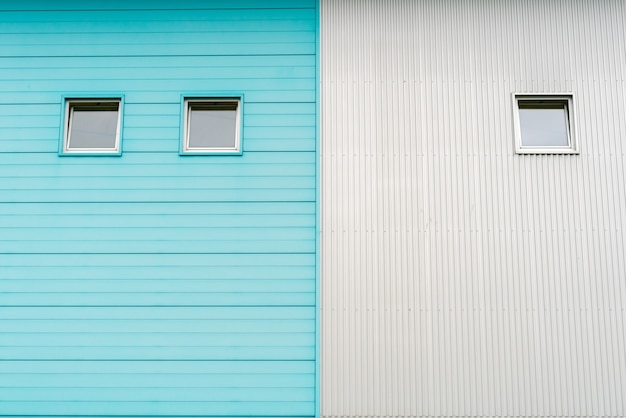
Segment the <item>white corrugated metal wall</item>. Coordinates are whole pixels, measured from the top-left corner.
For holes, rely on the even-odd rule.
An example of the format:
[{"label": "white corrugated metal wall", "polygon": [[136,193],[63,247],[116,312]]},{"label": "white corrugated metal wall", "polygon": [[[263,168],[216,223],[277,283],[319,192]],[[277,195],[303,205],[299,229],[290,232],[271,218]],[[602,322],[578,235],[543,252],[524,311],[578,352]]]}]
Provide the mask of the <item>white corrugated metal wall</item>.
[{"label": "white corrugated metal wall", "polygon": [[[626,155],[626,1],[551,0],[513,1],[321,0],[322,188],[322,415],[327,416],[626,416]],[[511,92],[574,92],[580,155],[515,155],[514,147]]]}]

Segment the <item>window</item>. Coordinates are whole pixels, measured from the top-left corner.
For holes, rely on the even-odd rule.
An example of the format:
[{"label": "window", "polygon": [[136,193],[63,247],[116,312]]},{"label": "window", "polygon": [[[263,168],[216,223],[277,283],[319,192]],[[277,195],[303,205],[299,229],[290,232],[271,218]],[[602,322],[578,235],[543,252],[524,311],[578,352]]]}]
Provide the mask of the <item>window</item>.
[{"label": "window", "polygon": [[114,154],[119,155],[121,151],[120,140],[121,99],[66,99],[65,104],[65,118],[62,154]]},{"label": "window", "polygon": [[183,144],[182,149],[182,154],[241,154],[241,136],[240,131],[241,98],[186,98],[184,102]]},{"label": "window", "polygon": [[538,154],[542,153],[563,154],[568,154],[578,153],[573,122],[573,95],[514,94],[514,115],[516,146],[516,152]]}]

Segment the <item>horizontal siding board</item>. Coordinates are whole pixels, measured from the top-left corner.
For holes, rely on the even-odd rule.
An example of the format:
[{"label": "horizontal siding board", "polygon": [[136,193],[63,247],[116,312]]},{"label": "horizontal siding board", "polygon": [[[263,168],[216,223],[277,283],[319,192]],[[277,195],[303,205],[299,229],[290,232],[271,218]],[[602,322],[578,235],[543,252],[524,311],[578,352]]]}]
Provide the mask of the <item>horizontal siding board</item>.
[{"label": "horizontal siding board", "polygon": [[44,266],[48,267],[61,266],[74,266],[79,264],[83,267],[97,266],[102,267],[111,267],[115,266],[126,267],[138,266],[142,267],[159,266],[166,267],[170,266],[181,267],[217,267],[221,266],[238,267],[254,266],[259,267],[268,266],[272,267],[289,266],[315,266],[315,256],[302,254],[271,254],[205,255],[153,255],[149,254],[139,255],[127,255],[123,254],[109,255],[90,255],[72,254],[56,256],[28,255],[6,255],[0,253],[0,266],[6,267],[15,266]]},{"label": "horizontal siding board", "polygon": [[[3,361],[0,368],[0,387],[37,387],[44,388],[52,382],[68,381],[66,387],[71,387],[75,384],[85,387],[125,387],[129,388],[136,387],[138,383],[151,387],[175,388],[184,386],[184,378],[205,383],[199,387],[228,387],[233,384],[239,384],[242,388],[251,387],[283,388],[288,386],[307,388],[313,387],[313,361],[139,361],[135,362],[113,361]],[[16,377],[23,372],[23,378],[10,382],[9,378]],[[153,384],[146,384],[149,378],[154,378]],[[121,379],[128,378],[126,385]],[[219,378],[225,379],[220,386]]]},{"label": "horizontal siding board", "polygon": [[[136,414],[132,416],[128,415],[98,415],[98,418],[137,418]],[[213,415],[197,415],[197,414],[193,417],[200,418],[231,418],[225,416],[221,417],[217,417]],[[303,416],[287,416],[283,415],[279,417],[277,416],[262,416],[265,418],[300,418]],[[41,414],[36,417],[41,418],[55,418],[59,415],[51,415]],[[93,418],[93,415],[72,415],[72,418]],[[3,418],[23,418],[23,415],[4,415]]]},{"label": "horizontal siding board", "polygon": [[[171,91],[176,93],[180,96],[181,92],[224,91],[246,92],[246,96],[255,92],[285,90],[297,92],[314,92],[313,84],[314,78],[277,78],[263,79],[245,78],[231,79],[207,78],[199,74],[194,78],[184,78],[172,80],[164,79],[133,79],[117,78],[109,80],[108,85],[110,91],[122,91],[127,94],[144,91]],[[97,78],[90,79],[70,80],[23,80],[0,81],[0,87],[4,93],[15,92],[35,91],[41,94],[47,92],[59,93],[64,92],[69,95],[73,92],[85,91],[92,92]]]},{"label": "horizontal siding board", "polygon": [[228,201],[233,202],[273,202],[296,201],[315,202],[315,189],[302,189],[240,189],[236,190],[220,189],[215,189],[210,192],[201,193],[197,190],[185,190],[171,189],[149,190],[136,189],[120,190],[57,190],[53,191],[44,189],[26,190],[7,190],[0,195],[0,202],[82,202],[86,203],[95,202],[220,202]]},{"label": "horizontal siding board", "polygon": [[[21,387],[30,388],[36,393],[40,390],[44,391],[48,387],[64,387],[70,389],[74,387],[87,387],[98,388],[104,392],[109,388],[126,388],[130,390],[143,387],[161,388],[165,392],[172,388],[198,387],[207,390],[228,386],[245,388],[252,387],[287,388],[291,387],[310,388],[313,384],[313,374],[270,375],[256,374],[245,375],[237,374],[147,374],[143,375],[122,374],[118,375],[110,374],[105,375],[73,374],[58,375],[52,374],[16,374],[10,375],[2,375],[5,380],[10,379],[14,383],[13,387]],[[3,401],[0,411],[3,415],[12,413],[5,408],[8,403]],[[54,411],[39,410],[33,414],[40,415],[52,413],[56,415]],[[251,411],[244,416],[256,416],[255,411]],[[187,414],[179,412],[175,416],[186,416]],[[200,413],[210,415],[211,410]],[[81,414],[89,414],[88,409]],[[156,411],[157,416],[163,414]],[[115,414],[113,410],[108,414]]]},{"label": "horizontal siding board", "polygon": [[131,361],[132,360],[174,360],[193,361],[204,360],[208,358],[220,361],[234,360],[238,361],[247,360],[312,360],[315,356],[315,347],[309,344],[297,345],[298,344],[288,345],[283,344],[255,346],[248,341],[245,345],[239,346],[228,345],[224,346],[199,345],[191,346],[167,345],[167,341],[157,346],[91,346],[87,345],[77,346],[56,346],[50,345],[45,341],[35,342],[32,346],[21,345],[17,346],[0,346],[0,356],[6,360],[64,360],[81,361],[98,359]]},{"label": "horizontal siding board", "polygon": [[[67,92],[51,91],[42,91],[28,90],[24,91],[12,90],[0,92],[0,102],[16,104],[59,104],[62,94],[75,95],[86,95],[95,97],[120,92],[119,88],[112,88],[108,90],[94,90],[92,85],[85,85],[83,90],[73,89]],[[288,102],[303,103],[315,103],[315,90],[263,90],[261,86],[258,90],[250,90],[245,93],[245,103],[284,103]],[[125,90],[125,103],[144,103],[148,102],[159,103],[180,103],[181,93],[180,89],[161,86],[158,91],[145,91]],[[184,89],[188,91],[196,91],[200,94],[211,94],[211,92],[221,92],[225,90],[208,82],[202,90],[190,89]],[[236,83],[232,83],[234,88],[237,88]]]},{"label": "horizontal siding board", "polygon": [[[41,292],[77,292],[94,293],[103,292],[107,293],[114,292],[142,293],[148,290],[161,293],[166,292],[184,293],[209,292],[226,293],[231,292],[236,293],[273,292],[280,293],[311,292],[315,291],[315,284],[313,279],[301,280],[292,279],[286,280],[258,279],[238,280],[220,280],[216,279],[194,280],[175,279],[167,280],[153,280],[126,278],[120,279],[100,280],[87,277],[83,279],[35,279],[31,280],[23,279],[3,279],[0,283],[0,292],[32,292],[34,288]],[[0,329],[9,324],[0,324]]]},{"label": "horizontal siding board", "polygon": [[173,374],[198,375],[209,374],[229,374],[235,376],[249,376],[254,373],[273,375],[286,375],[293,374],[309,375],[313,373],[315,367],[313,362],[307,361],[297,362],[287,361],[279,362],[257,361],[239,362],[207,361],[197,362],[180,362],[172,361],[150,362],[134,362],[126,365],[122,362],[106,361],[79,362],[65,361],[61,362],[55,361],[34,362],[36,361],[8,362],[0,362],[0,375],[22,372],[45,375],[82,374],[90,374],[95,373],[103,375],[145,375],[158,374],[162,375]]},{"label": "horizontal siding board", "polygon": [[165,213],[172,215],[252,215],[256,214],[269,215],[290,214],[294,215],[315,214],[315,203],[287,202],[268,203],[264,202],[253,202],[235,205],[226,202],[206,203],[195,202],[191,203],[150,203],[146,202],[79,205],[71,203],[59,203],[53,204],[45,202],[43,203],[0,203],[0,214],[5,215],[84,215],[157,215]]},{"label": "horizontal siding board", "polygon": [[130,334],[171,334],[173,339],[179,334],[231,334],[246,333],[273,334],[298,333],[308,329],[312,333],[314,329],[314,320],[284,320],[280,321],[262,320],[231,320],[227,322],[221,319],[209,320],[174,320],[166,319],[136,320],[126,319],[115,321],[110,319],[98,320],[52,320],[48,319],[26,320],[13,319],[10,323],[6,322],[0,323],[0,332],[11,334],[35,334],[39,333],[50,334],[60,333],[65,334]]},{"label": "horizontal siding board", "polygon": [[9,333],[0,343],[0,351],[5,361],[11,359],[32,359],[45,360],[72,359],[71,354],[63,352],[63,347],[83,359],[127,359],[141,359],[141,353],[145,352],[153,359],[171,359],[190,360],[189,355],[196,359],[214,358],[239,360],[238,354],[250,359],[280,359],[282,355],[292,359],[312,359],[314,350],[313,334],[314,330],[314,308],[281,307],[245,308],[225,307],[221,308],[147,307],[89,308],[83,307],[49,308],[13,308],[3,307],[0,312],[7,319],[21,325],[18,329],[12,331],[7,323],[3,331]]},{"label": "horizontal siding board", "polygon": [[103,414],[130,414],[143,416],[160,415],[175,415],[196,416],[208,414],[254,416],[258,415],[260,410],[265,414],[314,416],[314,402],[289,402],[284,400],[280,402],[169,402],[152,401],[148,402],[36,402],[9,402],[0,406],[0,413],[7,414],[39,414],[51,413],[59,415],[73,415],[88,414],[92,411],[96,410]]},{"label": "horizontal siding board", "polygon": [[168,77],[180,69],[191,68],[201,71],[223,68],[237,68],[241,71],[252,73],[255,68],[270,67],[279,67],[287,70],[300,67],[315,68],[315,55],[244,55],[240,56],[230,55],[211,56],[206,54],[201,56],[183,56],[173,59],[166,55],[161,56],[139,57],[128,56],[123,58],[124,67],[120,68],[120,62],[109,57],[90,56],[86,57],[6,57],[2,59],[3,66],[0,70],[0,74],[6,74],[11,73],[15,76],[20,76],[20,72],[14,70],[30,70],[40,78],[45,79],[40,73],[53,69],[73,71],[77,70],[90,71],[97,71],[106,69],[116,74],[123,74],[126,67],[132,72],[135,68],[165,71],[169,68]]},{"label": "horizontal siding board", "polygon": [[254,292],[221,293],[215,292],[195,292],[191,293],[179,292],[130,292],[88,293],[80,292],[74,293],[70,292],[42,293],[34,291],[30,292],[16,292],[0,294],[0,304],[7,306],[315,306],[315,292],[268,293]]},{"label": "horizontal siding board", "polygon": [[275,153],[249,152],[239,156],[230,156],[226,155],[213,158],[205,156],[180,156],[176,154],[154,154],[146,153],[127,155],[122,159],[84,156],[80,158],[60,158],[56,155],[51,155],[47,153],[43,153],[24,155],[19,154],[13,155],[0,154],[0,166],[5,167],[11,166],[17,169],[22,165],[33,164],[37,166],[50,165],[60,170],[69,165],[82,165],[91,167],[103,165],[108,165],[123,169],[127,165],[137,165],[139,170],[145,164],[184,170],[184,167],[195,166],[208,167],[212,166],[231,165],[243,168],[248,164],[267,164],[280,166],[284,164],[315,164],[315,154],[311,152],[285,152]]},{"label": "horizontal siding board", "polygon": [[171,254],[198,253],[225,254],[250,253],[279,253],[283,252],[296,253],[315,253],[315,240],[250,240],[246,241],[232,240],[200,240],[194,241],[180,240],[162,241],[142,240],[130,240],[110,241],[94,239],[81,241],[19,241],[3,240],[0,244],[0,251],[9,254],[57,254],[74,253],[91,254],[126,253],[130,254],[137,253]]},{"label": "horizontal siding board", "polygon": [[[300,139],[296,140],[287,139],[269,140],[253,140],[255,139],[244,140],[243,152],[311,152],[315,150],[316,141],[312,138],[307,140]],[[26,140],[22,139],[13,141],[3,141],[0,137],[0,154],[35,153],[57,153],[59,146],[59,140]],[[179,151],[180,145],[179,140],[165,139],[167,140],[158,140],[143,139],[139,140],[127,140],[122,142],[123,154],[130,153],[175,153]],[[223,156],[214,156],[209,158],[223,158]],[[184,158],[194,158],[189,155]]]},{"label": "horizontal siding board", "polygon": [[113,309],[107,308],[71,307],[67,308],[49,307],[0,307],[0,313],[2,317],[7,319],[44,320],[61,320],[66,319],[79,320],[102,320],[106,319],[117,320],[131,319],[140,320],[157,320],[161,319],[170,320],[198,319],[217,320],[246,320],[253,319],[261,321],[266,320],[311,320],[315,318],[315,308],[311,307],[228,307],[196,308],[192,307],[142,308],[119,308]]},{"label": "horizontal siding board", "polygon": [[228,280],[261,280],[265,279],[282,280],[315,279],[314,266],[294,266],[274,265],[263,268],[255,265],[215,266],[189,266],[185,265],[173,266],[164,265],[158,266],[143,265],[135,266],[98,265],[84,266],[79,269],[71,269],[67,266],[59,265],[55,266],[41,265],[16,264],[12,266],[3,265],[2,270],[3,278],[12,279],[65,280],[95,280],[132,279],[177,280],[203,280],[207,279]]},{"label": "horizontal siding board", "polygon": [[243,397],[251,402],[277,402],[285,399],[291,402],[309,401],[313,394],[311,388],[246,388],[242,389],[230,388],[214,388],[208,392],[205,388],[171,388],[165,393],[158,388],[136,388],[131,391],[126,388],[110,388],[105,391],[95,388],[74,388],[70,391],[65,388],[49,388],[43,393],[34,394],[31,388],[1,388],[0,393],[0,402],[13,401],[21,402],[28,401],[59,402],[59,401],[82,402],[91,401],[95,402],[118,401],[148,402],[152,401],[167,402],[203,402],[236,401]]},{"label": "horizontal siding board", "polygon": [[[0,10],[5,11],[37,11],[92,10],[96,11],[105,10],[131,10],[147,8],[144,0],[110,0],[105,3],[88,3],[78,0],[67,0],[51,3],[47,0],[32,0],[27,3],[17,4],[3,4]],[[190,10],[194,11],[200,9],[206,10],[213,9],[224,9],[224,0],[189,0],[179,1],[173,6],[170,0],[152,0],[148,7],[153,10]],[[261,8],[265,9],[274,8],[282,9],[289,8],[314,8],[316,4],[314,0],[265,0],[262,5]],[[228,9],[252,9],[259,8],[260,6],[257,0],[238,0],[239,1],[228,3]]]},{"label": "horizontal siding board", "polygon": [[11,103],[0,103],[0,116],[5,125],[9,123],[19,123],[19,119],[14,120],[13,117],[18,117],[23,116],[28,117],[49,116],[57,116],[57,123],[60,120],[61,104],[60,100],[59,103],[53,104],[40,104],[18,105]]},{"label": "horizontal siding board", "polygon": [[84,189],[97,190],[105,189],[114,190],[138,189],[145,190],[164,189],[195,190],[203,190],[206,194],[213,190],[225,189],[234,190],[246,188],[271,189],[275,188],[280,189],[315,188],[315,178],[311,176],[296,176],[286,177],[271,176],[263,177],[259,176],[251,177],[195,177],[191,176],[182,178],[160,177],[146,177],[136,176],[103,178],[94,176],[89,178],[65,177],[50,178],[46,177],[17,177],[10,180],[5,177],[0,177],[0,191],[18,188],[23,191],[40,189],[55,190],[80,190]]},{"label": "horizontal siding board", "polygon": [[[39,22],[64,22],[112,24],[111,32],[116,32],[112,29],[128,26],[121,23],[127,20],[133,26],[143,22],[160,24],[165,23],[199,22],[213,26],[209,22],[227,22],[244,24],[248,21],[256,21],[260,20],[275,21],[281,26],[285,21],[303,19],[315,24],[315,12],[313,8],[308,9],[266,8],[248,8],[236,9],[224,7],[210,10],[194,9],[191,13],[187,10],[171,7],[167,10],[156,10],[144,7],[137,9],[120,11],[116,10],[99,10],[97,15],[90,11],[78,10],[52,10],[46,11],[30,10],[25,12],[4,10],[0,12],[0,20],[21,24],[22,28],[33,28],[23,23],[33,24]],[[160,25],[159,32],[165,31]],[[237,32],[243,31],[241,28],[237,28]]]},{"label": "horizontal siding board", "polygon": [[[179,55],[184,56],[217,55],[291,55],[298,54],[309,55],[315,52],[315,42],[303,42],[301,43],[253,43],[231,44],[224,43],[208,44],[195,44],[191,43],[174,45],[166,44],[125,45],[122,51],[118,45],[100,45],[95,49],[89,45],[75,45],[9,46],[5,45],[0,48],[0,58],[7,56],[40,56],[45,48],[45,54],[52,57],[77,56],[101,56],[117,58],[127,56],[151,56],[164,54],[163,50],[172,49],[176,53],[170,52],[169,56]],[[0,86],[4,83],[0,82]]]},{"label": "horizontal siding board", "polygon": [[315,240],[315,231],[309,227],[295,227],[291,228],[277,227],[256,227],[252,228],[238,227],[230,228],[197,226],[185,228],[167,227],[160,228],[138,227],[133,226],[127,227],[114,226],[110,227],[55,227],[51,226],[35,227],[12,227],[1,227],[0,232],[6,241],[43,241],[56,242],[58,246],[67,241],[88,241],[96,238],[103,241],[133,241],[140,237],[144,240],[183,241],[197,242],[202,241],[264,241],[268,243],[272,241],[286,241]]},{"label": "horizontal siding board", "polygon": [[[65,45],[73,47],[78,46],[90,45],[99,47],[105,45],[117,45],[118,49],[141,45],[156,45],[179,46],[183,44],[204,44],[208,45],[217,43],[224,44],[258,44],[315,43],[315,34],[310,31],[284,31],[278,26],[275,31],[248,31],[224,32],[210,32],[210,29],[195,33],[191,33],[183,31],[177,32],[148,32],[134,31],[131,36],[126,32],[81,34],[68,32],[43,34],[37,33],[4,34],[0,39],[0,49],[9,46],[25,46],[40,47],[47,52],[46,46]],[[160,55],[170,51],[166,48],[160,48]],[[4,14],[0,14],[1,20]]]},{"label": "horizontal siding board", "polygon": [[243,214],[239,215],[209,215],[197,214],[193,216],[163,215],[122,215],[118,216],[94,215],[85,214],[84,216],[60,215],[41,215],[36,217],[15,215],[5,216],[0,219],[0,227],[47,227],[92,228],[96,226],[100,228],[126,226],[135,228],[160,227],[166,228],[189,227],[213,227],[217,228],[240,227],[254,228],[255,226],[274,227],[311,227],[315,225],[315,217],[311,215],[264,214],[260,215]]},{"label": "horizontal siding board", "polygon": [[[260,139],[248,138],[243,140],[243,152],[314,152],[316,145],[316,140],[313,137],[309,138],[291,138],[269,139]],[[125,141],[124,152],[176,152],[179,147],[179,141],[152,141],[146,140]]]},{"label": "horizontal siding board", "polygon": [[[284,79],[311,79],[315,77],[315,67],[311,65],[281,65],[277,59],[275,65],[256,63],[251,62],[250,66],[218,65],[207,60],[202,65],[190,66],[185,67],[180,64],[176,68],[167,67],[163,62],[158,68],[150,67],[143,63],[134,67],[97,67],[93,68],[73,67],[69,69],[53,67],[50,59],[41,60],[40,64],[52,67],[45,69],[30,67],[24,64],[24,59],[17,61],[6,59],[8,65],[0,69],[0,81],[7,81],[17,80],[26,81],[46,80],[52,82],[67,80],[90,80],[107,79],[114,80],[118,79],[127,80],[168,80],[173,81],[182,78],[192,79],[205,78],[207,74],[216,79],[235,79],[240,78],[257,79],[261,82],[269,78]],[[65,65],[71,65],[70,59],[67,57]]]},{"label": "horizontal siding board", "polygon": [[[86,178],[90,177],[103,178],[130,178],[134,175],[138,175],[145,179],[150,178],[155,179],[168,178],[170,182],[178,182],[182,188],[190,180],[220,182],[222,177],[229,178],[274,177],[294,177],[299,178],[314,177],[315,173],[315,164],[298,163],[292,164],[247,164],[243,163],[240,165],[216,163],[215,159],[204,164],[187,165],[182,162],[178,165],[173,164],[169,165],[132,165],[123,163],[118,165],[74,164],[64,164],[69,158],[55,165],[28,164],[7,166],[0,164],[0,182],[10,178],[19,178],[24,180],[38,178]],[[54,158],[58,158],[55,154]]]},{"label": "horizontal siding board", "polygon": [[[24,113],[16,114],[10,111],[8,114],[0,113],[0,122],[4,128],[26,128],[36,126],[47,128],[55,127],[58,128],[60,121],[60,112],[61,106],[55,106],[54,111],[49,115],[32,115],[29,108],[22,106],[12,110],[20,110]],[[4,111],[8,108],[5,105],[0,111]]]},{"label": "horizontal siding board", "polygon": [[51,143],[56,141],[57,151],[60,135],[60,127],[58,126],[42,127],[4,127],[0,128],[0,145],[5,149],[11,149],[13,143],[24,141],[31,141],[43,143],[47,140]]},{"label": "horizontal siding board", "polygon": [[[275,31],[278,22],[274,19],[258,19],[240,22],[224,20],[220,21],[216,20],[208,24],[202,21],[180,21],[176,22],[160,21],[145,21],[141,30],[149,32],[177,32],[184,30],[193,33],[210,31],[215,33],[224,32],[257,31]],[[25,30],[24,23],[8,21],[3,21],[1,33],[5,34],[26,33],[53,34],[67,32],[81,34],[108,33],[119,30],[124,31],[123,27],[113,24],[116,22],[97,22],[61,21],[54,22],[47,21],[29,22]],[[281,27],[285,32],[314,30],[316,20],[306,18],[300,19],[295,18],[279,22]],[[136,27],[125,31],[130,34],[137,32]],[[99,56],[93,53],[87,55]]]}]

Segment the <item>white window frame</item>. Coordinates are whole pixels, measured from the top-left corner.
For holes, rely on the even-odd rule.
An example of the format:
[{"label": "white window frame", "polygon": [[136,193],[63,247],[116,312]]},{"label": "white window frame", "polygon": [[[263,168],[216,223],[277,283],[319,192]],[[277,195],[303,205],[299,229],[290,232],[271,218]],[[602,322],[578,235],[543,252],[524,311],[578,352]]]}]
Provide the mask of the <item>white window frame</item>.
[{"label": "white window frame", "polygon": [[[241,96],[223,97],[225,96],[215,97],[193,97],[185,96],[183,99],[183,113],[182,136],[181,155],[238,155],[242,154],[242,141],[241,137],[242,127],[242,113],[243,101]],[[209,106],[214,103],[230,103],[236,105],[235,132],[235,143],[233,147],[193,147],[189,146],[190,125],[191,115],[194,105],[203,106]]]},{"label": "white window frame", "polygon": [[[121,155],[121,136],[122,126],[123,104],[122,97],[117,97],[95,98],[64,98],[65,107],[64,111],[63,128],[61,155]],[[114,147],[92,147],[86,148],[70,147],[72,131],[72,118],[75,108],[97,106],[104,105],[104,107],[109,106],[115,104],[117,108],[117,125],[115,143]]]},{"label": "white window frame", "polygon": [[[574,95],[571,93],[513,93],[512,97],[513,103],[513,115],[515,139],[515,150],[517,154],[578,154],[579,152],[575,126],[574,109]],[[532,103],[543,102],[558,104],[563,104],[566,112],[566,132],[568,140],[568,145],[564,146],[524,146],[522,142],[522,137],[520,117],[520,108],[523,108],[524,102]],[[538,103],[536,108],[542,108]]]}]

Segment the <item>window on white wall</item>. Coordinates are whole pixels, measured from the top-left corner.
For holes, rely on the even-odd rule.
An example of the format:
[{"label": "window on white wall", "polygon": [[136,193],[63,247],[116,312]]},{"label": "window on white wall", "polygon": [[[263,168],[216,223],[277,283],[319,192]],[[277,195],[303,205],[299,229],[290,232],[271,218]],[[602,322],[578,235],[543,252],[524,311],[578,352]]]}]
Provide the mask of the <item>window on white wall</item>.
[{"label": "window on white wall", "polygon": [[184,102],[184,125],[182,153],[187,154],[237,154],[241,152],[241,98],[186,98]]},{"label": "window on white wall", "polygon": [[526,94],[514,94],[514,116],[517,153],[545,153],[562,154],[578,152],[573,121],[573,95],[548,95]]},{"label": "window on white wall", "polygon": [[66,103],[63,145],[63,153],[72,154],[120,154],[121,99],[67,99]]}]

